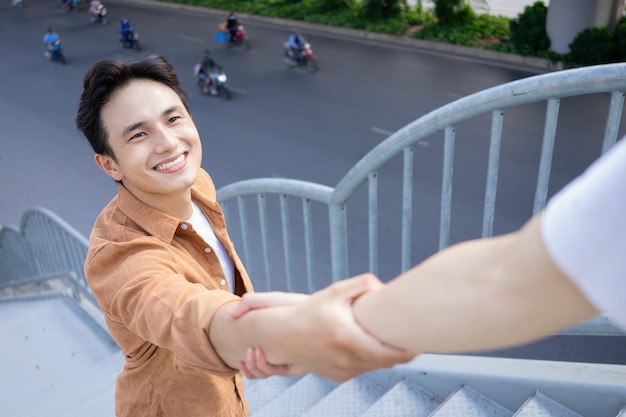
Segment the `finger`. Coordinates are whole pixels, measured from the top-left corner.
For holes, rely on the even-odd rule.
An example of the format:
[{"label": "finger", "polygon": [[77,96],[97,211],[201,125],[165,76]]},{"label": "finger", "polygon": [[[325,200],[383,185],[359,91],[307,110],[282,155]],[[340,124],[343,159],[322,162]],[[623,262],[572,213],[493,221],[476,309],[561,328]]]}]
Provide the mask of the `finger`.
[{"label": "finger", "polygon": [[250,371],[247,367],[244,361],[240,361],[239,364],[239,369],[246,378],[251,379],[256,379],[256,376],[250,372]]},{"label": "finger", "polygon": [[229,308],[228,312],[232,317],[237,318],[252,310],[271,307],[291,305],[299,303],[307,299],[309,296],[305,294],[297,293],[269,292],[265,293],[247,293],[243,295],[240,302]]},{"label": "finger", "polygon": [[357,324],[355,322],[355,327],[351,327],[348,335],[354,344],[354,352],[357,358],[360,358],[364,371],[380,368],[388,368],[399,363],[404,363],[409,361],[417,355],[416,353],[397,348],[384,343],[374,336],[367,332]]},{"label": "finger", "polygon": [[351,278],[342,280],[335,283],[323,290],[319,291],[319,293],[326,292],[327,290],[331,301],[336,301],[337,299],[350,304],[357,298],[366,293],[383,287],[382,283],[375,275],[368,273]]},{"label": "finger", "polygon": [[267,360],[263,350],[260,348],[253,348],[253,359],[255,364],[257,368],[257,375],[264,375],[264,377],[276,375],[287,375],[290,370],[290,365],[273,365],[267,362]]},{"label": "finger", "polygon": [[[257,349],[253,347],[249,347],[246,352],[246,360],[244,366],[247,372],[255,378],[265,378],[270,375],[259,366],[260,365],[257,361],[257,356],[255,352]],[[260,364],[265,367],[267,364]]]}]

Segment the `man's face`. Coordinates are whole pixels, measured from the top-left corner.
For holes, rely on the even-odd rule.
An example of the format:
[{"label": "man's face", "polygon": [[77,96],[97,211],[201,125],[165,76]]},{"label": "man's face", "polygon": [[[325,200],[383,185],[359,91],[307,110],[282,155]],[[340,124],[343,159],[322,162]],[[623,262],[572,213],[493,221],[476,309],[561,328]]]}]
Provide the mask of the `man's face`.
[{"label": "man's face", "polygon": [[96,162],[107,174],[124,185],[134,196],[151,206],[166,211],[169,204],[178,204],[180,198],[189,199],[189,189],[198,176],[202,154],[200,138],[192,119],[176,93],[164,84],[150,80],[140,79],[134,80],[114,93],[109,101],[101,110],[101,119],[107,135],[109,144],[117,159],[96,154]]}]

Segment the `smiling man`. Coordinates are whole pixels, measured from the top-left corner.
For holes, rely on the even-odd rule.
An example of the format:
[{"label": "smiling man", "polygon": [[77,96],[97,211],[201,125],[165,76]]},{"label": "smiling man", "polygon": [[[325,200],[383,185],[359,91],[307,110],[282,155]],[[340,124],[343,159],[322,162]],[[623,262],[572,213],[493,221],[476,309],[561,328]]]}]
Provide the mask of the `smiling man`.
[{"label": "smiling man", "polygon": [[[162,57],[154,55],[128,65],[116,59],[105,59],[95,64],[85,75],[76,122],[94,150],[96,164],[118,184],[118,193],[99,215],[93,227],[85,264],[86,277],[103,311],[109,330],[120,346],[127,361],[116,382],[116,416],[121,417],[157,416],[161,417],[244,416],[249,414],[239,369],[249,346],[262,346],[269,352],[281,342],[272,335],[272,325],[263,320],[265,311],[254,312],[239,320],[234,320],[227,311],[245,293],[252,291],[252,285],[229,237],[211,177],[201,168],[202,144],[189,110],[188,100],[171,65]],[[290,364],[315,359],[323,361],[334,358],[342,364],[342,371],[352,367],[364,371],[408,360],[407,354],[386,346],[368,334],[354,321],[349,306],[353,298],[380,285],[372,280],[357,280],[345,299],[343,339],[338,341],[333,332],[319,339],[287,365],[270,368],[271,374],[299,373],[304,368]]]}]

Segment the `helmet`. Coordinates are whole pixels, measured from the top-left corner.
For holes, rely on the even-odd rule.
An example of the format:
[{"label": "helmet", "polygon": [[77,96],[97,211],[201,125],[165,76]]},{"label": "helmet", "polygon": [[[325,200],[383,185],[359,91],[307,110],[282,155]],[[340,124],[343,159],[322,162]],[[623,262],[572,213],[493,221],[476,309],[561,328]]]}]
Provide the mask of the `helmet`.
[{"label": "helmet", "polygon": [[123,16],[120,18],[120,22],[124,23],[127,22],[127,18],[124,16]]}]

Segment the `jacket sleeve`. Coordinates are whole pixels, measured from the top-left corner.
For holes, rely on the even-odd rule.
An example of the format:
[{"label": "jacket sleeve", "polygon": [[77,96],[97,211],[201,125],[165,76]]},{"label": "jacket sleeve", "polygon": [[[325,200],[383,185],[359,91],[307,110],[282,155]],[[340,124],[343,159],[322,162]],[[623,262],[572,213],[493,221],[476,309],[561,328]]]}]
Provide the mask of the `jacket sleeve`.
[{"label": "jacket sleeve", "polygon": [[126,355],[148,343],[174,352],[176,367],[185,372],[206,372],[226,376],[233,376],[237,371],[227,366],[218,355],[208,337],[211,322],[216,311],[226,303],[239,300],[238,296],[217,288],[213,289],[189,279],[184,274],[193,272],[193,268],[183,266],[174,249],[150,237],[126,242],[108,242],[88,258],[85,269],[91,287],[105,313],[110,318],[106,321],[119,323],[119,327],[111,326],[113,335],[123,348],[127,347]]}]

